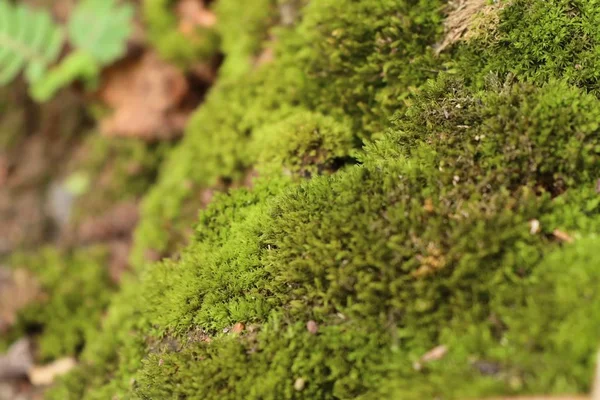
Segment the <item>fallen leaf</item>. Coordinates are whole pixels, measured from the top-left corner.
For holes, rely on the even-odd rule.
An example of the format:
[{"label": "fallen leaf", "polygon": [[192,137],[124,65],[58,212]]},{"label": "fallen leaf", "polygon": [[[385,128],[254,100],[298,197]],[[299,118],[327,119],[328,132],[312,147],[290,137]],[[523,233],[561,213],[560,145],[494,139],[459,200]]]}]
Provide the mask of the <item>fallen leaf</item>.
[{"label": "fallen leaf", "polygon": [[28,372],[29,379],[32,384],[36,386],[44,386],[52,384],[56,378],[67,373],[76,366],[76,362],[74,358],[62,358],[44,366],[33,366]]},{"label": "fallen leaf", "polygon": [[147,52],[138,59],[126,60],[108,69],[103,79],[103,84],[98,93],[100,99],[113,110],[113,114],[101,122],[101,131],[105,134],[111,136],[119,136],[138,137],[146,140],[169,139],[180,134],[191,110],[183,106],[184,99],[189,89],[186,78],[179,69],[163,61],[152,52]]}]

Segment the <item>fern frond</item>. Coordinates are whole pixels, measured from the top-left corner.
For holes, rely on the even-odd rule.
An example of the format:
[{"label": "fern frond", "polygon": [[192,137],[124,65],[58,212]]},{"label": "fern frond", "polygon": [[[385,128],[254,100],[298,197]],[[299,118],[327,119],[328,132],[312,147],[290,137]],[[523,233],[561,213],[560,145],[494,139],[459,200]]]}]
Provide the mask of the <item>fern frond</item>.
[{"label": "fern frond", "polygon": [[100,68],[96,60],[86,52],[81,51],[77,51],[70,54],[56,66],[48,70],[43,79],[38,80],[30,86],[30,94],[34,100],[41,102],[47,101],[53,97],[57,91],[77,80],[81,80],[86,83],[86,88],[95,88],[100,74]]},{"label": "fern frond", "polygon": [[131,32],[133,12],[133,8],[129,5],[117,5],[114,0],[82,0],[77,6],[68,22],[68,32],[71,43],[76,47],[87,52],[100,63],[105,65],[119,58],[126,51],[126,41]]},{"label": "fern frond", "polygon": [[34,82],[42,77],[49,66],[53,64],[57,59],[64,43],[64,35],[62,31],[52,20],[47,12],[39,10],[32,10],[23,5],[13,6],[4,0],[0,0],[0,84],[6,84],[13,80],[21,71],[25,69],[25,77],[30,82]]}]

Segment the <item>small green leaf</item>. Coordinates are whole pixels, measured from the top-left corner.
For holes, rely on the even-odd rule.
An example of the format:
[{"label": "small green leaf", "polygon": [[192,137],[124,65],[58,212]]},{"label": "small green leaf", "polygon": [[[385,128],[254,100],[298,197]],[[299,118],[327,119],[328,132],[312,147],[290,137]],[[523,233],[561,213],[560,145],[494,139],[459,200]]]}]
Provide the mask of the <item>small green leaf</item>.
[{"label": "small green leaf", "polygon": [[129,5],[117,5],[114,0],[82,0],[76,7],[68,23],[68,33],[71,43],[76,47],[87,52],[100,63],[105,65],[117,59],[123,55],[126,49],[126,42],[131,33],[133,12],[133,8]]}]

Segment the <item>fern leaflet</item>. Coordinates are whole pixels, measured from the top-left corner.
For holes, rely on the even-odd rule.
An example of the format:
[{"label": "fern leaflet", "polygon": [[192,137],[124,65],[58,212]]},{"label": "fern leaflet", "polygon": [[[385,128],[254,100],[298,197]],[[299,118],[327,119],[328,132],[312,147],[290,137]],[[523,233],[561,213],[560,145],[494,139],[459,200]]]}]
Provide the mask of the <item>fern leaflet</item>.
[{"label": "fern leaflet", "polygon": [[43,77],[48,67],[56,61],[64,43],[64,35],[62,29],[55,24],[47,12],[32,10],[22,5],[13,6],[4,0],[0,0],[0,84],[6,84],[13,80],[21,71],[25,69],[25,77],[31,83]]}]

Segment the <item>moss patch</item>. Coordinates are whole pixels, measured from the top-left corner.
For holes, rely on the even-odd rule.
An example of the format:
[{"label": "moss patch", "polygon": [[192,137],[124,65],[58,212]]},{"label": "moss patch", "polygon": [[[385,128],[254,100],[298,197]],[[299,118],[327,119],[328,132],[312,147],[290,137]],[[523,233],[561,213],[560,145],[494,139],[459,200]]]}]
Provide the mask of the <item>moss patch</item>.
[{"label": "moss patch", "polygon": [[[304,9],[297,25],[280,30],[276,61],[238,77],[220,81],[190,123],[186,137],[165,164],[158,183],[145,200],[143,221],[136,237],[137,274],[114,300],[104,327],[83,353],[84,367],[55,390],[55,398],[134,398],[197,397],[221,399],[459,398],[495,394],[584,391],[588,385],[598,334],[599,299],[595,293],[600,202],[596,188],[600,150],[600,101],[596,98],[593,71],[569,65],[593,63],[595,6],[580,2],[514,2],[499,13],[498,35],[474,37],[436,58],[431,47],[442,31],[441,1],[312,1]],[[200,214],[190,242],[178,257],[151,264],[143,262],[143,252],[149,248],[169,253],[171,234],[191,225],[194,193],[220,182],[229,188],[242,181],[250,169],[262,173],[253,186],[216,195]],[[443,359],[413,367],[423,354],[442,343],[449,349]],[[447,72],[425,84],[426,80],[445,68]],[[368,142],[363,152],[355,151],[362,141]]]},{"label": "moss patch", "polygon": [[34,333],[37,337],[36,341],[39,358],[45,361],[70,355],[76,355],[82,348],[87,339],[98,329],[101,317],[114,290],[106,268],[106,252],[101,248],[92,248],[71,253],[63,253],[51,248],[46,248],[35,254],[17,254],[10,259],[10,266],[16,268],[23,268],[32,272],[40,284],[45,300],[38,303],[31,304],[19,312],[17,323],[8,336],[16,338],[25,333]]}]

